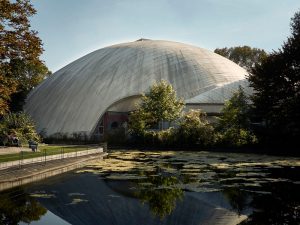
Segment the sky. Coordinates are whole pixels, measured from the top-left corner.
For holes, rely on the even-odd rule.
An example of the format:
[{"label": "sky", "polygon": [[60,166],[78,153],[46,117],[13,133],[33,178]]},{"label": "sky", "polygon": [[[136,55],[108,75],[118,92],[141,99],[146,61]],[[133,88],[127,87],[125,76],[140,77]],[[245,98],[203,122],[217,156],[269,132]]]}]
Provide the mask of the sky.
[{"label": "sky", "polygon": [[156,40],[167,40],[185,43],[208,49],[213,51],[215,48],[247,45],[253,47],[262,48],[269,52],[278,49],[290,34],[290,20],[296,11],[300,11],[300,0],[295,0],[31,0],[38,13],[31,18],[31,28],[39,32],[38,36],[42,39],[44,50],[42,57],[50,71],[54,72],[71,62],[95,50],[114,44],[134,41],[141,38],[146,38]]}]

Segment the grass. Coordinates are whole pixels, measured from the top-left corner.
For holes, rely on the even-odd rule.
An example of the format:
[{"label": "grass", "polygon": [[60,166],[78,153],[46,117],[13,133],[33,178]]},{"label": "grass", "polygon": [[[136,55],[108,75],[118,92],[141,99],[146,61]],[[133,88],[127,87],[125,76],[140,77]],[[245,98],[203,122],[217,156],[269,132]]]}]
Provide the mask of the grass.
[{"label": "grass", "polygon": [[[80,151],[87,150],[92,147],[88,146],[55,146],[41,145],[43,146],[38,146],[38,152],[27,152],[8,154],[0,155],[0,163],[3,162],[13,161],[18,160],[22,158],[25,159],[39,157],[47,155],[47,156],[52,155],[66,153]],[[21,154],[23,154],[23,158],[22,156]]]}]

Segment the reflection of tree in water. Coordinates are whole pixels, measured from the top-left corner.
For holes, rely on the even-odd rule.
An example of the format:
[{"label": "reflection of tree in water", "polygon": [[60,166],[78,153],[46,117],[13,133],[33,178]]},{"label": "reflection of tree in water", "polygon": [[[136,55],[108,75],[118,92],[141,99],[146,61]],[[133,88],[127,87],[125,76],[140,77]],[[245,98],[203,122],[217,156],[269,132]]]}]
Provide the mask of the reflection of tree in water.
[{"label": "reflection of tree in water", "polygon": [[299,180],[298,175],[294,175],[300,170],[294,169],[292,170],[288,168],[274,168],[272,169],[268,169],[269,177],[275,179],[273,182],[266,182],[260,183],[260,186],[244,186],[249,181],[245,180],[236,180],[238,179],[230,180],[225,178],[237,178],[236,174],[242,172],[238,170],[233,171],[231,170],[218,170],[215,178],[218,180],[223,177],[224,181],[219,184],[225,186],[222,192],[229,202],[232,208],[240,215],[244,209],[249,208],[253,210],[246,220],[240,223],[242,225],[264,225],[283,224],[296,225],[300,224],[300,198],[299,185],[288,181],[284,182],[276,181],[276,179],[284,177],[286,179]]},{"label": "reflection of tree in water", "polygon": [[229,202],[231,206],[238,214],[239,215],[241,215],[242,211],[247,207],[248,199],[249,199],[247,193],[239,188],[237,187],[230,187],[226,188],[222,191],[224,195]]},{"label": "reflection of tree in water", "polygon": [[253,213],[248,217],[249,218],[240,224],[242,225],[262,225],[277,224],[300,225],[300,196],[299,187],[295,184],[283,182],[277,182],[275,183],[271,183],[264,185],[268,190],[272,192],[272,194],[259,194],[253,196],[253,200],[250,205],[254,208]]},{"label": "reflection of tree in water", "polygon": [[22,222],[29,223],[32,221],[37,221],[48,211],[43,206],[32,197],[25,193],[23,189],[19,187],[5,192],[0,193],[0,224],[7,225],[12,225],[19,224],[22,220]]},{"label": "reflection of tree in water", "polygon": [[163,173],[157,168],[155,172],[145,172],[141,175],[148,177],[138,182],[138,189],[136,193],[135,193],[138,198],[144,203],[148,203],[151,211],[154,212],[152,213],[162,219],[166,216],[171,214],[176,207],[176,201],[183,198],[183,190],[175,186],[179,183],[179,179],[175,176],[167,173]]}]

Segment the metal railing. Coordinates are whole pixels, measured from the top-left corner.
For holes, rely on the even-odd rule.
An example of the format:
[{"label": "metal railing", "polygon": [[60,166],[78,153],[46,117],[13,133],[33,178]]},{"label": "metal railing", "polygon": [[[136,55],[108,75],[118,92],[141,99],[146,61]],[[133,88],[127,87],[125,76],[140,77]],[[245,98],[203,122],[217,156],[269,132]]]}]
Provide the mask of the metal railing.
[{"label": "metal railing", "polygon": [[11,155],[8,155],[4,157],[1,157],[2,161],[4,159],[5,162],[0,162],[0,171],[3,170],[13,167],[20,168],[25,165],[34,164],[42,164],[44,165],[51,161],[56,160],[61,160],[69,158],[80,157],[86,155],[94,154],[103,152],[103,148],[101,147],[91,149],[87,148],[86,150],[82,150],[82,149],[69,152],[64,148],[62,147],[59,153],[54,153],[49,150],[50,151],[45,150],[40,152],[25,152],[21,151],[17,157],[17,160],[15,154]]}]

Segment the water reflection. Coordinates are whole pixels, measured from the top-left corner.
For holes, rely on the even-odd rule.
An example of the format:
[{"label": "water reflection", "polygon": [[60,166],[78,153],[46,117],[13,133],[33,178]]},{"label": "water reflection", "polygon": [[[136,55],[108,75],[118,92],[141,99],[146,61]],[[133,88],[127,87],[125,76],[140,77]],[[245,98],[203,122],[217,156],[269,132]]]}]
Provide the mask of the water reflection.
[{"label": "water reflection", "polygon": [[[56,178],[49,179],[34,185],[28,189],[28,193],[35,193],[34,197],[50,211],[71,224],[132,224],[136,225],[167,224],[240,224],[244,225],[279,224],[300,224],[300,160],[296,158],[283,158],[268,156],[241,154],[194,152],[166,152],[114,151],[105,161],[96,161],[73,173]],[[1,197],[0,207],[2,218],[17,218],[17,216],[9,215],[17,205],[6,207],[1,199],[13,202],[13,196],[4,193],[7,197]],[[42,206],[38,203],[33,202],[28,204]],[[18,209],[24,214],[25,209]],[[25,217],[23,221],[29,221]],[[33,210],[39,212],[38,208]],[[26,198],[31,198],[28,194]],[[54,195],[55,197],[47,198]]]},{"label": "water reflection", "polygon": [[249,195],[244,191],[237,187],[226,187],[222,192],[227,200],[228,200],[231,206],[238,214],[239,215],[248,207],[249,199]]},{"label": "water reflection", "polygon": [[295,225],[300,224],[300,204],[299,206],[300,199],[299,190],[299,186],[292,183],[279,182],[277,183],[269,184],[265,184],[263,188],[273,194],[259,194],[252,195],[253,200],[248,205],[254,209],[252,214],[241,224],[244,225],[249,225],[272,224],[284,224]]},{"label": "water reflection", "polygon": [[36,199],[32,197],[28,194],[20,187],[19,188],[15,188],[8,191],[2,192],[0,195],[0,224],[7,225],[16,225],[22,222],[29,223],[33,221],[38,221],[48,210],[42,206]]},{"label": "water reflection", "polygon": [[154,215],[162,219],[166,216],[171,214],[175,208],[177,200],[182,200],[183,196],[183,190],[177,187],[176,185],[179,184],[179,179],[171,174],[163,172],[160,167],[157,167],[155,171],[151,172],[142,172],[141,175],[147,177],[146,179],[138,180],[137,182],[138,186],[137,187],[137,191],[135,192],[135,196],[140,199],[143,203],[147,203],[149,205],[150,209]]},{"label": "water reflection", "polygon": [[[240,223],[242,225],[278,224],[300,224],[300,205],[299,176],[300,168],[283,167],[281,168],[260,168],[260,171],[264,170],[268,174],[268,178],[262,179],[257,179],[258,174],[252,174],[248,179],[257,181],[257,185],[248,185],[249,180],[239,181],[230,178],[236,177],[241,174],[241,171],[236,170],[234,171],[230,170],[217,173],[217,176],[221,182],[225,187],[222,192],[229,202],[233,209],[237,211],[239,214],[246,209],[251,209],[251,212],[246,220]],[[221,177],[225,180],[222,181]]]},{"label": "water reflection", "polygon": [[[226,154],[220,155],[216,154],[190,153],[180,152],[161,156],[151,153],[140,153],[142,157],[137,156],[135,151],[134,161],[138,158],[145,162],[145,166],[132,170],[128,170],[124,173],[131,173],[131,176],[138,175],[137,171],[147,171],[138,173],[143,177],[148,177],[145,179],[137,180],[139,189],[136,196],[143,202],[148,204],[153,213],[161,218],[171,214],[175,210],[177,201],[183,198],[185,191],[200,192],[220,191],[231,206],[231,209],[239,215],[245,214],[249,217],[240,224],[300,224],[300,207],[299,184],[300,177],[299,160],[294,158],[286,160],[270,156],[266,156],[235,154]],[[127,152],[126,161],[131,160]],[[122,159],[121,153],[117,158]],[[154,164],[156,169],[152,169]],[[113,154],[111,157],[115,158]]]}]

